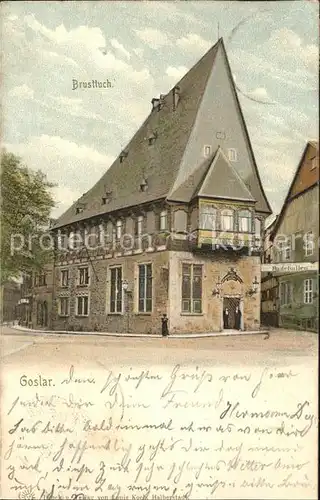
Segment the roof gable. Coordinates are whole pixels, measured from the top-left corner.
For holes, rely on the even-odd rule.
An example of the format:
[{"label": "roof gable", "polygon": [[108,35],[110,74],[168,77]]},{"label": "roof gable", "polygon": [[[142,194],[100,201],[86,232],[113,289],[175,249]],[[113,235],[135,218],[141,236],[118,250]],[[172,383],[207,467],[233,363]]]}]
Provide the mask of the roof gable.
[{"label": "roof gable", "polygon": [[280,212],[275,222],[275,224],[271,232],[271,238],[274,238],[285,215],[288,206],[292,200],[315,186],[319,183],[319,167],[311,170],[311,159],[316,156],[319,161],[319,150],[318,143],[314,141],[308,141],[304,149],[292,181]]},{"label": "roof gable", "polygon": [[221,148],[219,148],[214,158],[197,194],[200,197],[208,197],[256,202],[255,200],[247,187],[235,169],[228,160]]},{"label": "roof gable", "polygon": [[212,151],[216,151],[219,146],[225,151],[233,148],[237,153],[237,162],[233,164],[235,169],[249,189],[256,202],[256,210],[268,214],[272,212],[264,192],[255,160],[245,122],[237,95],[223,41],[218,48],[212,71],[209,77],[203,97],[201,101],[197,116],[184,153],[177,178],[169,197],[171,197],[193,172],[197,170],[202,161],[205,149],[210,146]]}]

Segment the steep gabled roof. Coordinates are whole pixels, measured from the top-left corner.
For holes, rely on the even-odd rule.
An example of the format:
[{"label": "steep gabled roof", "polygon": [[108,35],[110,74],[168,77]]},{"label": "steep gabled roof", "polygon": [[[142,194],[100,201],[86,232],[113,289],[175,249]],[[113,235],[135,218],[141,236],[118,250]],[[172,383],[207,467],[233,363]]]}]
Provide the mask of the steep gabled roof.
[{"label": "steep gabled roof", "polygon": [[[308,141],[304,149],[297,168],[285,199],[280,212],[275,221],[274,220],[275,224],[271,232],[270,239],[271,237],[271,241],[275,236],[286,212],[287,207],[292,199],[302,193],[293,194],[293,189],[301,172],[305,165],[305,161],[307,153],[310,147],[314,149],[316,155],[319,155],[319,147],[318,142],[314,141]],[[307,187],[303,192],[305,192],[310,189],[319,184],[319,171],[315,171]]]},{"label": "steep gabled roof", "polygon": [[214,159],[213,160],[200,188],[197,194],[200,197],[209,197],[226,199],[239,200],[254,202],[256,201],[247,187],[235,169],[228,160],[221,148],[219,147]]},{"label": "steep gabled roof", "polygon": [[[119,156],[98,182],[60,217],[54,227],[56,228],[108,213],[162,199],[172,200],[173,194],[181,196],[181,200],[188,198],[190,189],[187,185],[191,177],[196,185],[199,177],[199,182],[209,165],[203,157],[203,147],[201,134],[197,134],[198,122],[202,123],[209,130],[218,130],[222,116],[230,142],[237,141],[237,136],[241,144],[241,154],[236,170],[257,201],[256,210],[269,214],[271,210],[263,190],[251,146],[222,39],[220,39],[188,72],[168,94],[163,97],[160,111],[153,109],[125,149],[125,156]],[[174,106],[174,91],[178,86],[179,92],[178,105]],[[101,204],[107,192],[112,194],[107,204]],[[222,72],[227,88],[219,80],[219,72]],[[212,151],[216,150],[218,145],[216,138],[212,143]],[[140,185],[146,179],[147,190],[141,190]],[[154,143],[149,145],[150,136],[156,137]],[[82,209],[77,212],[76,207],[81,202]],[[217,134],[210,133],[210,139]]]},{"label": "steep gabled roof", "polygon": [[[173,111],[173,88],[163,99],[163,104],[160,111],[156,109],[152,111],[124,150],[129,154],[121,162],[119,156],[99,181],[81,198],[81,202],[86,208],[80,214],[76,214],[77,201],[57,221],[55,228],[98,215],[111,212],[123,208],[145,203],[166,197],[172,186],[178,172],[182,156],[186,147],[207,82],[213,66],[215,57],[222,40],[219,40],[190,70],[178,83],[179,91],[179,103]],[[107,204],[102,206],[102,198],[106,191],[112,191],[112,200]],[[146,192],[140,192],[140,184],[144,177],[149,185]],[[153,145],[149,145],[148,137],[156,132],[157,136]]]}]

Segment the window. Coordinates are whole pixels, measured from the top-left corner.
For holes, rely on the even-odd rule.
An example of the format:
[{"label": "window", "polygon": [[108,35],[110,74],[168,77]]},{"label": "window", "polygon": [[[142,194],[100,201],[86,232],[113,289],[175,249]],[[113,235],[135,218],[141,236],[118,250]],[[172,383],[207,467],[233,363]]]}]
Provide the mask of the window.
[{"label": "window", "polygon": [[308,279],[304,280],[304,302],[305,304],[309,304],[313,303],[313,280],[311,279]]},{"label": "window", "polygon": [[313,255],[314,247],[313,235],[312,231],[308,231],[304,237],[304,243],[305,255],[308,256]]},{"label": "window", "polygon": [[120,240],[120,239],[122,235],[122,221],[120,220],[119,219],[116,223],[116,239],[119,240]]},{"label": "window", "polygon": [[46,284],[46,274],[44,273],[39,275],[38,285],[41,286],[45,286]]},{"label": "window", "polygon": [[100,245],[104,245],[104,226],[103,224],[99,224],[97,227],[97,244]]},{"label": "window", "polygon": [[193,264],[182,264],[182,313],[189,313],[198,314],[202,313],[202,266]]},{"label": "window", "polygon": [[69,271],[67,270],[61,270],[61,285],[62,287],[66,287],[68,286],[69,276]]},{"label": "window", "polygon": [[87,267],[82,267],[84,268],[79,268],[79,285],[88,285],[89,283],[89,268]]},{"label": "window", "polygon": [[122,299],[123,295],[122,286],[122,267],[115,267],[111,268],[111,272],[110,301],[110,313],[122,313]]},{"label": "window", "polygon": [[88,296],[78,296],[77,299],[77,315],[80,316],[88,316],[89,312],[89,300]]},{"label": "window", "polygon": [[142,216],[138,216],[136,220],[135,228],[135,232],[137,236],[141,236],[141,235],[143,231],[143,225],[144,217]]},{"label": "window", "polygon": [[211,154],[211,146],[209,145],[205,145],[204,148],[204,155],[205,157],[209,157]]},{"label": "window", "polygon": [[214,206],[207,204],[206,205],[202,205],[201,210],[200,221],[201,229],[205,229],[214,231],[215,229],[216,231],[216,214],[217,212]]},{"label": "window", "polygon": [[143,264],[139,266],[139,290],[138,307],[138,311],[144,313],[152,311],[152,264]]},{"label": "window", "polygon": [[291,258],[291,241],[290,236],[287,240],[285,247],[284,254],[285,260],[290,260]]},{"label": "window", "polygon": [[282,282],[280,285],[280,305],[286,305],[291,303],[292,301],[292,284],[289,282]]},{"label": "window", "polygon": [[248,210],[243,210],[239,212],[239,232],[247,232],[245,233],[251,232],[252,228],[252,219],[251,212]]},{"label": "window", "polygon": [[160,213],[160,231],[164,231],[167,230],[168,223],[168,219],[167,212],[166,210]]},{"label": "window", "polygon": [[233,148],[229,148],[228,151],[228,157],[230,162],[236,162],[237,160],[237,150]]},{"label": "window", "polygon": [[68,316],[69,314],[69,298],[67,297],[61,297],[59,300],[59,315],[62,316]]},{"label": "window", "polygon": [[234,214],[232,210],[223,210],[221,214],[221,229],[224,231],[233,231],[234,227]]}]

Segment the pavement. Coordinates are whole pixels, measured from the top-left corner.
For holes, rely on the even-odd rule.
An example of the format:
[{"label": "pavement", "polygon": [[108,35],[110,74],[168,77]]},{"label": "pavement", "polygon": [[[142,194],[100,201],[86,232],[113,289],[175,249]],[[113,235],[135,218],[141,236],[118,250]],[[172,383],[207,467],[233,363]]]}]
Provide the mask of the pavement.
[{"label": "pavement", "polygon": [[[140,338],[162,338],[161,334],[126,333],[106,332],[70,331],[58,330],[60,331],[31,329],[15,324],[5,325],[19,332],[29,333],[37,335],[53,335],[57,334],[61,335],[85,335],[96,336]],[[196,338],[219,337],[239,336],[248,335],[264,335],[267,339],[269,336],[269,331],[265,329],[250,331],[241,331],[231,329],[220,332],[194,333],[188,333],[170,334],[168,338]]]}]

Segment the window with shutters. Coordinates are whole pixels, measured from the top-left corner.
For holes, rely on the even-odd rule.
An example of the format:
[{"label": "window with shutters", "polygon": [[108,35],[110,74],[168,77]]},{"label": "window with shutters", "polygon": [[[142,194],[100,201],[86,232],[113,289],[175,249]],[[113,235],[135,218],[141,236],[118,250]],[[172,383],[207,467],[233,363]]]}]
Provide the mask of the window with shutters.
[{"label": "window with shutters", "polygon": [[110,269],[111,273],[110,280],[110,313],[115,313],[119,314],[123,312],[123,300],[122,277],[122,267],[114,267]]},{"label": "window with shutters", "polygon": [[152,264],[140,264],[139,267],[139,279],[138,302],[138,311],[142,313],[147,313],[152,312]]},{"label": "window with shutters", "polygon": [[202,265],[190,264],[182,264],[182,305],[181,309],[182,313],[198,314],[202,314]]}]

